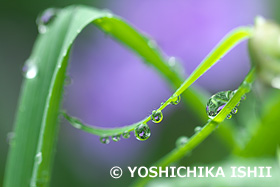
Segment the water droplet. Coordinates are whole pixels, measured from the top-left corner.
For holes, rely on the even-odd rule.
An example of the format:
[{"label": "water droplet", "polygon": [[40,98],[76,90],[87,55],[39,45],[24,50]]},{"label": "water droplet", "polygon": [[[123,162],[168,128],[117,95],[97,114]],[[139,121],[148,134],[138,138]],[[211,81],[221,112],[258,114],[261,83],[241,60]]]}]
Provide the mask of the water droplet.
[{"label": "water droplet", "polygon": [[14,132],[11,132],[7,133],[7,142],[10,146],[11,145],[15,137],[15,133]]},{"label": "water droplet", "polygon": [[231,112],[231,114],[236,114],[238,112],[238,108],[234,107]]},{"label": "water droplet", "polygon": [[150,39],[149,41],[148,39],[148,46],[152,48],[156,48],[157,46],[157,44],[155,40]]},{"label": "water droplet", "polygon": [[25,64],[22,69],[23,76],[28,79],[32,79],[36,77],[38,72],[38,68],[37,67],[34,63],[35,62],[31,60],[27,60]]},{"label": "water droplet", "polygon": [[246,95],[244,94],[241,98],[241,100],[244,100],[242,101],[246,100]]},{"label": "water droplet", "polygon": [[50,8],[48,9],[47,9],[41,13],[38,17],[36,21],[38,28],[39,33],[43,34],[43,33],[47,32],[48,28],[48,24],[54,19],[59,10],[54,8]]},{"label": "water droplet", "polygon": [[176,141],[176,147],[178,148],[184,146],[189,140],[189,138],[185,136],[183,136],[179,137]]},{"label": "water droplet", "polygon": [[232,114],[228,114],[227,117],[227,119],[231,119],[232,118]]},{"label": "water droplet", "polygon": [[72,123],[72,126],[78,129],[81,129],[82,125],[81,124],[76,122],[77,123]]},{"label": "water droplet", "polygon": [[176,58],[175,57],[171,57],[168,59],[168,63],[170,67],[174,67],[176,64]]},{"label": "water droplet", "polygon": [[158,111],[154,110],[153,109],[151,117],[153,122],[156,123],[160,123],[163,119],[163,115],[161,111],[157,110]]},{"label": "water droplet", "polygon": [[100,138],[100,142],[104,144],[109,144],[110,142],[109,137],[105,136],[101,137]]},{"label": "water droplet", "polygon": [[65,80],[64,85],[67,85],[65,86],[72,84],[72,78],[70,76],[66,76]]},{"label": "water droplet", "polygon": [[180,102],[181,98],[180,94],[179,96],[175,97],[174,98],[171,102],[172,105],[176,105]]},{"label": "water droplet", "polygon": [[164,105],[165,102],[161,102],[161,106]]},{"label": "water droplet", "polygon": [[125,132],[124,131],[122,135],[124,139],[128,139],[130,136],[130,132],[126,131]]},{"label": "water droplet", "polygon": [[214,118],[225,106],[229,100],[233,97],[234,93],[234,91],[223,91],[215,94],[208,100],[206,107],[206,112],[209,118]]},{"label": "water droplet", "polygon": [[196,126],[194,130],[196,134],[197,133],[199,132],[203,129],[202,128],[201,126]]},{"label": "water droplet", "polygon": [[112,135],[112,139],[114,142],[118,142],[120,139],[120,135],[114,135],[113,137]]},{"label": "water droplet", "polygon": [[142,141],[147,140],[150,136],[151,134],[149,126],[146,124],[142,124],[138,125],[135,129],[135,136],[138,140]]},{"label": "water droplet", "polygon": [[36,154],[35,159],[36,163],[39,164],[42,162],[42,152],[40,152]]},{"label": "water droplet", "polygon": [[275,88],[280,89],[280,76],[278,76],[274,77],[271,81],[271,86]]},{"label": "water droplet", "polygon": [[179,75],[183,77],[184,77],[185,72],[184,67],[183,67],[181,62],[175,57],[170,57],[168,60],[168,64],[173,70],[174,71]]}]

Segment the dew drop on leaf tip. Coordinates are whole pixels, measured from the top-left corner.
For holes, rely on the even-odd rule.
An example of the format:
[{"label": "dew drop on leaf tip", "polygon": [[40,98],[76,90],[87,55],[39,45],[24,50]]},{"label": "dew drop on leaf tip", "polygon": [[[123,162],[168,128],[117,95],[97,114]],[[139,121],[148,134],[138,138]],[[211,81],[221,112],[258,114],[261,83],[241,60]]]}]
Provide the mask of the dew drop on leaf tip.
[{"label": "dew drop on leaf tip", "polygon": [[149,126],[146,124],[141,124],[137,126],[134,131],[135,132],[135,136],[137,140],[143,141],[148,139],[149,138],[151,134]]}]

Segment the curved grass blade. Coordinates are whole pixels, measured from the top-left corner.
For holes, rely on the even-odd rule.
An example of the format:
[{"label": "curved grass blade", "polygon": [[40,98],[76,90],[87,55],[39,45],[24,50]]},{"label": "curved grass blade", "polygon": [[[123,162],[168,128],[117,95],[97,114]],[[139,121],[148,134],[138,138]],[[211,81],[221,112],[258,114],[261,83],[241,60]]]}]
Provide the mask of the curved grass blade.
[{"label": "curved grass blade", "polygon": [[[175,92],[167,101],[158,108],[159,111],[161,111],[173,101],[181,94],[188,89],[190,85],[194,82],[204,73],[217,63],[220,58],[221,58],[236,45],[242,41],[248,38],[251,34],[251,28],[247,27],[242,27],[236,29],[228,34],[206,58],[201,63],[194,71],[186,80]],[[151,115],[139,122],[122,128],[118,128],[104,129],[92,126],[88,126],[81,123],[78,119],[71,117],[64,112],[64,115],[75,128],[78,124],[79,129],[83,130],[89,133],[101,136],[110,136],[121,133],[125,131],[132,131],[138,124],[142,123],[146,123],[151,119]],[[229,140],[230,144],[234,144],[232,140]],[[159,69],[164,72],[164,69]],[[204,113],[205,108],[202,109]],[[146,53],[142,55],[146,56]],[[108,26],[104,28],[109,28]]]}]

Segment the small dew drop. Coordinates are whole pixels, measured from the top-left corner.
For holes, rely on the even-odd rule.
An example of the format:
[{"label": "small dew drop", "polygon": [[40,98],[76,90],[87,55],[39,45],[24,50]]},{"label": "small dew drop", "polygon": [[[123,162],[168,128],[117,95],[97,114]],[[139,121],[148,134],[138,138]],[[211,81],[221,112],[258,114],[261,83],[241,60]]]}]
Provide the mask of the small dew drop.
[{"label": "small dew drop", "polygon": [[203,129],[202,128],[201,126],[196,126],[194,130],[196,134],[197,133],[199,132]]},{"label": "small dew drop", "polygon": [[232,114],[228,114],[227,117],[227,119],[231,119],[232,118]]},{"label": "small dew drop", "polygon": [[183,136],[179,137],[176,141],[176,147],[179,148],[185,145],[189,140],[189,138],[185,136]]},{"label": "small dew drop", "polygon": [[172,67],[176,65],[176,58],[175,57],[171,57],[168,59],[168,63],[170,67]]},{"label": "small dew drop", "polygon": [[155,40],[150,39],[149,41],[148,39],[148,46],[152,48],[156,48],[157,46],[157,44]]},{"label": "small dew drop", "polygon": [[126,131],[124,132],[123,132],[122,136],[125,140],[126,139],[130,138],[130,132]]},{"label": "small dew drop", "polygon": [[154,110],[153,111],[151,117],[152,118],[152,122],[156,123],[160,123],[163,119],[163,115],[161,111],[157,110],[158,111]]},{"label": "small dew drop", "polygon": [[66,76],[65,80],[64,85],[67,85],[65,86],[72,84],[72,78],[70,76]]},{"label": "small dew drop", "polygon": [[246,100],[246,95],[244,94],[241,98],[242,101]]},{"label": "small dew drop", "polygon": [[36,21],[38,28],[39,33],[43,34],[43,33],[47,32],[48,28],[48,24],[55,18],[59,10],[54,8],[50,8],[48,9],[47,9],[40,14],[36,20]]},{"label": "small dew drop", "polygon": [[171,101],[172,106],[173,105],[175,105],[179,104],[180,100],[181,100],[181,96],[180,95],[176,97]]},{"label": "small dew drop", "polygon": [[13,140],[14,140],[15,136],[15,133],[14,132],[11,132],[7,133],[7,142],[10,146],[11,145]]},{"label": "small dew drop", "polygon": [[112,139],[114,142],[118,142],[120,139],[120,135],[114,135],[113,137],[112,135]]},{"label": "small dew drop", "polygon": [[137,126],[134,131],[135,132],[135,136],[137,140],[143,141],[147,140],[150,136],[151,134],[149,126],[146,124],[141,124]]},{"label": "small dew drop", "polygon": [[37,66],[35,65],[33,61],[28,60],[25,64],[22,69],[23,76],[28,79],[33,79],[37,76],[38,70]]},{"label": "small dew drop", "polygon": [[109,144],[110,142],[109,137],[105,136],[101,137],[100,138],[100,142],[104,144]]},{"label": "small dew drop", "polygon": [[231,114],[236,114],[238,112],[238,108],[234,107],[231,112]]},{"label": "small dew drop", "polygon": [[36,163],[39,164],[42,162],[42,152],[40,152],[36,154],[35,159]]},{"label": "small dew drop", "polygon": [[81,129],[82,125],[78,123],[72,123],[72,126],[78,129]]}]

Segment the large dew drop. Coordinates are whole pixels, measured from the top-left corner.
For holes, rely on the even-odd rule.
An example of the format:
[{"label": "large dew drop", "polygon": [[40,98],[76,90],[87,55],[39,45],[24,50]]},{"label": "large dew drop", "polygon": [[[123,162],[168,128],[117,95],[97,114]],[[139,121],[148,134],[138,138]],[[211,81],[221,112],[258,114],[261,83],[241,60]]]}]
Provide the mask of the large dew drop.
[{"label": "large dew drop", "polygon": [[36,21],[38,28],[39,33],[43,34],[43,33],[47,32],[48,26],[48,25],[55,17],[59,10],[54,8],[48,8],[50,9],[46,9],[43,13],[42,12],[39,16]]},{"label": "large dew drop", "polygon": [[100,142],[104,144],[109,144],[110,142],[109,137],[105,136],[101,137],[100,138]]},{"label": "large dew drop", "polygon": [[[224,108],[227,103],[233,96],[235,92],[236,91],[221,91],[223,92],[219,92],[212,96],[207,103],[206,108],[206,112],[209,118],[213,118]],[[238,110],[236,107],[235,107],[227,117],[227,119],[230,119],[232,116],[232,114],[236,114]],[[242,98],[242,101],[245,97],[245,94]],[[239,104],[238,102],[237,107]]]},{"label": "large dew drop", "polygon": [[147,140],[150,136],[151,134],[150,129],[147,124],[141,124],[137,126],[134,131],[135,131],[135,136],[138,140],[142,141]]},{"label": "large dew drop", "polygon": [[157,110],[158,111],[154,110],[153,111],[151,117],[153,122],[156,123],[160,123],[162,121],[163,117],[163,115],[161,111]]}]

